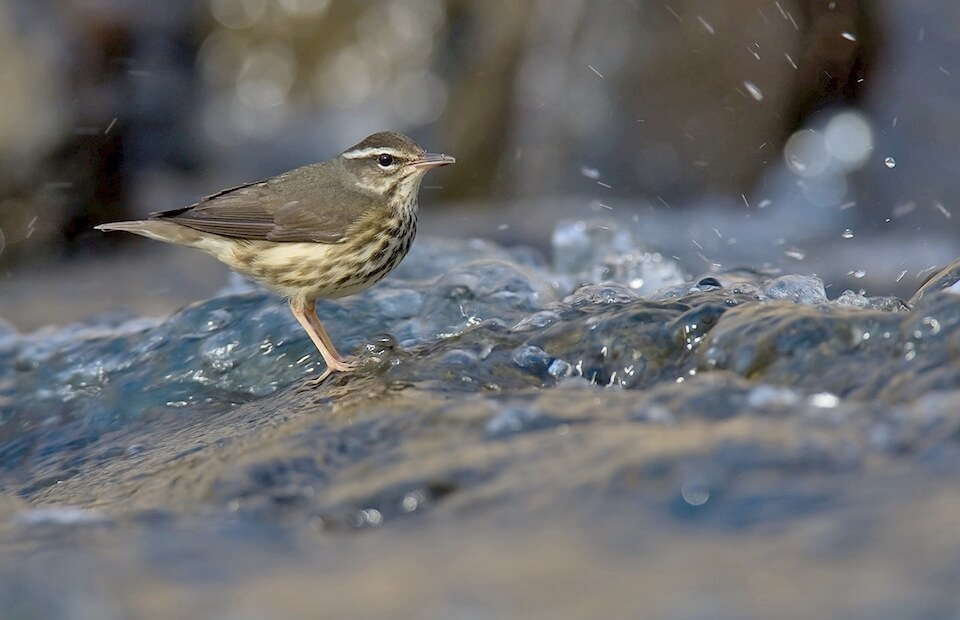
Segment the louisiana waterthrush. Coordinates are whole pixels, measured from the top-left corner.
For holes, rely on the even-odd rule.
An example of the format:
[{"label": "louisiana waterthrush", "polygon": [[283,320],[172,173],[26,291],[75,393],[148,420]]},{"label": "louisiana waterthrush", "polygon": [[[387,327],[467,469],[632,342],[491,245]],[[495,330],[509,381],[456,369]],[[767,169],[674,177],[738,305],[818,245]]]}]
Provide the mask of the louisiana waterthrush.
[{"label": "louisiana waterthrush", "polygon": [[427,170],[456,162],[452,156],[428,153],[408,136],[391,131],[374,134],[330,160],[312,164],[270,178],[220,191],[188,207],[151,214],[147,220],[110,223],[95,227],[104,231],[122,230],[165,242],[193,247],[211,254],[238,273],[278,293],[288,301],[290,309],[318,349],[328,367],[320,379],[332,372],[349,370],[354,366],[340,356],[316,315],[315,303],[318,298],[336,298],[359,292],[377,282],[396,267],[411,247],[417,228],[419,186]]}]

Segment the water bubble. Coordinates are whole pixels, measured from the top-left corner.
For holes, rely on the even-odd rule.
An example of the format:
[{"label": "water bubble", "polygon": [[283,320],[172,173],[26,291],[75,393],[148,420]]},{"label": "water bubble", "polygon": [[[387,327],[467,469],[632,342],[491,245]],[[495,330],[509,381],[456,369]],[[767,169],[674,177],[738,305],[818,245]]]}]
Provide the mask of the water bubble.
[{"label": "water bubble", "polygon": [[889,156],[884,159],[884,164],[888,169],[892,169],[896,167],[897,163],[893,156]]},{"label": "water bubble", "polygon": [[684,501],[691,506],[700,506],[704,504],[709,500],[710,494],[710,488],[705,482],[697,480],[684,483],[681,489],[681,495]]},{"label": "water bubble", "polygon": [[845,228],[841,235],[842,239],[850,239],[854,237],[854,233],[853,232],[850,228]]}]

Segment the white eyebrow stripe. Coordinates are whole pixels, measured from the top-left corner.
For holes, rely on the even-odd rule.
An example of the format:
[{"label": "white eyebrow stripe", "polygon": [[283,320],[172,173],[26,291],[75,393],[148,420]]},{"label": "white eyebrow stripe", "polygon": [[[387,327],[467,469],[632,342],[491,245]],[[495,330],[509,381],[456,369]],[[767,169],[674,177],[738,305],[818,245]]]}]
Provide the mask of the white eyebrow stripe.
[{"label": "white eyebrow stripe", "polygon": [[403,158],[404,154],[400,151],[387,147],[370,147],[368,148],[346,151],[341,156],[347,159],[357,159],[371,157],[381,154],[388,154],[396,158]]}]

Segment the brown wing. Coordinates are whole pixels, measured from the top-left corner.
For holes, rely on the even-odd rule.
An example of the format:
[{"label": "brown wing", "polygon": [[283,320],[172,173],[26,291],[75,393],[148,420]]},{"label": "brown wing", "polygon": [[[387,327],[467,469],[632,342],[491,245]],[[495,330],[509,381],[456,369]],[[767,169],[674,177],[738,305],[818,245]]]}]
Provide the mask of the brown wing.
[{"label": "brown wing", "polygon": [[268,180],[240,185],[209,196],[189,207],[152,214],[150,219],[170,219],[182,225],[201,231],[228,237],[288,242],[340,243],[346,238],[353,223],[375,205],[367,196],[344,190],[342,186],[343,170],[335,160],[297,169]]}]

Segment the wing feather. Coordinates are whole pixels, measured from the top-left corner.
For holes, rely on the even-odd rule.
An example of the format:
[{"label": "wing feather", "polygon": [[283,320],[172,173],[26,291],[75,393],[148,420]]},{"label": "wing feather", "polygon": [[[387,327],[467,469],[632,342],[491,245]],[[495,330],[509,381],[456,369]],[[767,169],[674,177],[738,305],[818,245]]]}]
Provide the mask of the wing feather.
[{"label": "wing feather", "polygon": [[353,224],[376,205],[370,197],[344,188],[343,183],[346,173],[336,159],[297,169],[268,180],[244,184],[213,194],[188,207],[151,214],[151,219],[167,219],[196,230],[228,237],[288,242],[340,243],[346,239]]}]

